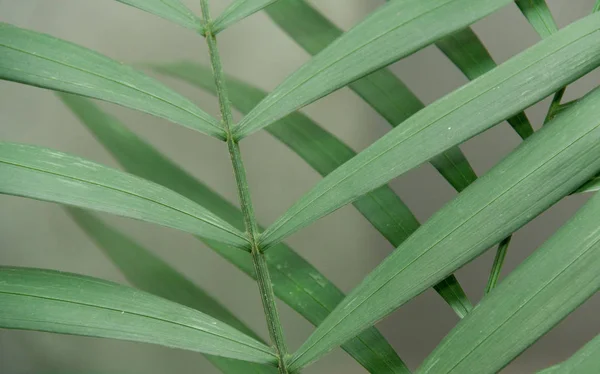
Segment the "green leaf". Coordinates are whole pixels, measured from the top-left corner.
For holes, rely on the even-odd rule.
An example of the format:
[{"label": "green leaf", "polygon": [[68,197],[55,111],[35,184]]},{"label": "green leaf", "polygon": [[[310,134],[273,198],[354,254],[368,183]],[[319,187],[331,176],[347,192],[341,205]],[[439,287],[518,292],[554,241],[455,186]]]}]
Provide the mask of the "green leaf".
[{"label": "green leaf", "polygon": [[186,7],[178,0],[117,0],[118,2],[132,6],[176,23],[182,26],[193,30],[202,31],[202,27],[200,19],[197,17]]},{"label": "green leaf", "polygon": [[488,283],[485,290],[485,294],[487,294],[493,290],[496,287],[501,271],[508,247],[513,236],[509,236],[501,241],[498,247],[494,260],[488,281]]},{"label": "green leaf", "polygon": [[589,342],[566,361],[560,364],[544,370],[538,373],[543,374],[595,374],[600,366],[600,335],[597,335],[594,339]]},{"label": "green leaf", "polygon": [[[219,195],[198,181],[139,138],[112,117],[101,111],[87,99],[69,95],[61,95],[62,99],[81,119],[88,128],[96,137],[115,157],[124,168],[140,176],[164,185],[176,191],[211,210],[236,227],[244,228],[241,211]],[[274,288],[275,294],[283,301],[314,325],[319,325],[343,298],[344,294],[305,260],[285,244],[279,244],[265,254]],[[376,373],[384,372],[405,374],[409,372],[394,350],[374,327],[365,331],[342,346],[354,358],[371,372]],[[215,241],[199,238],[215,251],[251,277],[255,278],[254,267],[250,254]]]},{"label": "green leaf", "polygon": [[[541,130],[530,137],[508,156],[439,211],[401,245],[354,289],[302,345],[290,361],[290,369],[295,370],[307,365],[346,340],[385,317],[402,305],[509,235],[567,194],[600,170],[600,119],[597,114],[597,108],[600,103],[600,89],[597,89],[562,113]],[[479,309],[475,308],[467,318]]]},{"label": "green leaf", "polygon": [[531,105],[598,66],[600,61],[600,15],[596,13],[572,24],[484,75],[440,99],[414,115],[322,180],[264,232],[261,238],[261,245],[265,248],[325,215],[354,200],[358,197],[421,164],[436,155],[474,136]]},{"label": "green leaf", "polygon": [[54,37],[6,24],[0,22],[0,78],[44,88],[78,94],[99,99],[142,111],[160,117],[189,128],[219,138],[224,138],[224,131],[220,126],[218,121],[197,107],[189,100],[171,90],[159,82],[132,68],[119,63],[93,51]]},{"label": "green leaf", "polygon": [[596,12],[600,10],[600,0],[597,0],[595,5],[593,9],[593,12]]},{"label": "green leaf", "polygon": [[545,0],[516,0],[516,4],[532,26],[541,37],[545,38],[553,34],[559,30],[556,24]]},{"label": "green leaf", "polygon": [[[299,0],[281,0],[265,9],[267,14],[288,34],[311,55],[317,54],[343,34],[341,30],[305,1]],[[380,69],[363,78],[349,84],[350,88],[394,127],[400,124],[410,116],[423,108],[423,104],[405,84],[387,69]],[[431,163],[452,186],[460,191],[477,178],[475,173],[462,153],[459,148],[453,148],[432,159]]]},{"label": "green leaf", "polygon": [[227,243],[245,249],[249,246],[244,234],[219,218],[203,207],[176,193],[159,185],[123,172],[74,156],[44,148],[20,144],[0,142],[0,193],[26,197],[76,206],[110,213],[159,224]]},{"label": "green leaf", "polygon": [[215,34],[225,29],[235,23],[257,12],[278,0],[236,0],[226,8],[224,12],[220,15],[217,18],[213,23],[212,28],[213,33]]},{"label": "green leaf", "polygon": [[[450,332],[424,362],[417,373],[445,374],[450,373],[496,373],[600,289],[600,227],[597,219],[600,214],[600,195],[596,195],[564,226],[505,279],[501,284],[482,300],[478,306]],[[596,361],[595,370],[597,371],[599,362],[597,358],[589,361]],[[562,364],[559,373],[566,373]],[[586,373],[584,369],[576,373]]]},{"label": "green leaf", "polygon": [[457,0],[440,4],[439,0],[407,0],[386,3],[312,59],[289,77],[243,119],[236,128],[235,135],[240,139],[268,125],[294,111],[361,77],[402,58],[422,48],[440,38],[472,23],[511,2],[510,0]]},{"label": "green leaf", "polygon": [[[258,341],[264,342],[248,327],[215,299],[159,258],[133,240],[86,211],[79,209],[68,208],[67,212],[82,230],[88,235],[119,269],[131,284],[142,290],[197,310],[223,322]],[[276,373],[276,368],[215,356],[207,355],[207,359],[223,372],[232,374],[243,373]]]},{"label": "green leaf", "polygon": [[[319,173],[324,176],[331,172],[354,156],[355,152],[333,135],[299,112],[295,112],[264,129],[269,133],[287,145]],[[395,248],[421,225],[402,201],[388,186],[383,186],[354,201],[354,205],[359,211]],[[216,94],[214,82],[210,68],[186,62],[154,66],[154,70],[169,76],[181,79],[200,88]],[[231,102],[241,113],[248,113],[267,93],[231,77],[225,77]],[[462,318],[472,307],[467,297],[455,278],[451,276],[448,280],[440,283],[435,289]]]},{"label": "green leaf", "polygon": [[141,291],[110,282],[85,276],[48,270],[22,268],[0,267],[0,324],[1,328],[32,330],[126,340],[149,343],[266,364],[274,364],[277,360],[270,348],[223,323],[200,312]]},{"label": "green leaf", "polygon": [[574,193],[578,193],[595,192],[600,190],[600,175],[596,175],[577,189]]},{"label": "green leaf", "polygon": [[[443,38],[437,41],[436,45],[463,73],[469,80],[473,80],[495,68],[496,64],[483,44],[471,28],[466,28]],[[534,133],[533,129],[525,113],[522,112],[506,120],[510,124],[520,137],[524,139]]]}]

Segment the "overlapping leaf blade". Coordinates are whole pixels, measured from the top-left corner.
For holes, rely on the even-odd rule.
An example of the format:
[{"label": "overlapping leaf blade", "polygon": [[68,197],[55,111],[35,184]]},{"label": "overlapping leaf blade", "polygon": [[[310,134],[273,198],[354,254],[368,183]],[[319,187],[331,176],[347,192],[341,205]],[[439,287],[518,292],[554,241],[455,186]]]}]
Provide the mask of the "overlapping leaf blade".
[{"label": "overlapping leaf blade", "polygon": [[486,74],[435,102],[406,120],[401,126],[394,129],[325,178],[296,203],[261,236],[262,246],[267,247],[323,216],[354,200],[358,197],[415,167],[447,149],[460,143],[517,113],[598,66],[600,62],[600,16],[596,13],[569,26]]},{"label": "overlapping leaf blade", "polygon": [[171,90],[159,82],[132,68],[117,62],[96,52],[66,41],[33,31],[23,29],[0,22],[0,78],[54,90],[68,92],[104,100],[161,117],[189,128],[219,138],[225,137],[218,121],[200,109],[187,99]]},{"label": "overlapping leaf blade", "polygon": [[[119,269],[131,284],[142,290],[200,311],[220,321],[257,340],[263,342],[254,332],[210,295],[195,285],[189,280],[155,255],[125,235],[84,210],[68,208],[68,213],[82,230],[88,235]],[[277,373],[276,368],[222,357],[206,355],[207,359],[223,372],[228,374],[249,373]]]},{"label": "overlapping leaf blade", "polygon": [[354,289],[317,329],[294,355],[290,362],[290,369],[296,370],[310,363],[366,327],[370,326],[466,263],[525,224],[600,170],[600,119],[597,114],[597,108],[600,103],[600,89],[597,89],[559,115],[540,131],[529,138],[488,173],[479,179],[438,212],[400,246]]},{"label": "overlapping leaf blade", "polygon": [[148,12],[176,23],[184,27],[194,30],[201,31],[202,27],[200,19],[178,0],[115,0],[121,3],[129,5]]},{"label": "overlapping leaf blade", "polygon": [[[74,112],[97,138],[113,155],[124,168],[142,177],[147,178],[171,188],[216,213],[223,219],[240,229],[244,227],[241,211],[219,195],[195,179],[135,135],[112,117],[102,112],[88,100],[73,95],[61,95],[62,99]],[[265,254],[268,263],[275,294],[282,300],[313,324],[318,325],[335,307],[345,295],[338,289],[315,268],[285,244],[279,244]],[[341,346],[362,365],[373,373],[387,372],[405,374],[410,372],[393,349],[375,328],[370,328]],[[249,254],[216,241],[200,238],[211,248],[251,277],[255,278],[254,267]]]},{"label": "overlapping leaf blade", "polygon": [[200,312],[155,296],[111,282],[79,275],[48,270],[21,268],[0,267],[0,328],[21,329],[128,340],[156,344],[260,363],[274,364],[277,360],[270,348],[223,323]]},{"label": "overlapping leaf blade", "polygon": [[[600,289],[600,226],[597,222],[600,214],[600,195],[596,195],[565,225],[478,304],[477,308],[451,331],[425,361],[417,372],[441,374],[452,373],[496,373],[576,308]],[[561,364],[560,373],[567,372]],[[576,371],[583,374],[587,371]]]},{"label": "overlapping leaf blade", "polygon": [[244,234],[198,204],[162,186],[134,176],[84,159],[41,147],[12,143],[0,143],[0,193],[27,197],[92,209],[159,224],[227,243],[240,248],[246,248],[249,244]]},{"label": "overlapping leaf blade", "polygon": [[242,120],[236,128],[235,135],[241,138],[266,126],[294,111],[357,79],[412,53],[446,35],[463,28],[511,2],[510,0],[454,0],[441,2],[437,0],[407,0],[386,3],[312,59],[288,78]]},{"label": "overlapping leaf blade", "polygon": [[237,22],[257,12],[278,0],[236,0],[213,22],[212,29],[213,33],[217,33]]},{"label": "overlapping leaf blade", "polygon": [[[311,55],[316,55],[343,34],[341,30],[310,5],[302,0],[281,0],[265,9],[274,22],[288,34]],[[349,84],[349,88],[359,96],[394,127],[400,124],[406,119],[424,107],[423,103],[411,92],[409,88],[388,69],[380,69],[360,79]],[[459,148],[453,148],[432,159],[431,163],[454,188],[460,191],[476,179],[476,175]]]},{"label": "overlapping leaf blade", "polygon": [[[324,177],[355,155],[354,151],[330,133],[301,113],[295,112],[269,126],[265,130],[288,146]],[[395,248],[421,225],[405,204],[388,186],[383,186],[354,201],[354,206]],[[216,94],[214,82],[210,68],[187,62],[153,66],[154,70],[172,77],[178,78],[210,92]],[[226,83],[229,88],[229,97],[233,106],[243,113],[248,113],[267,93],[231,77],[226,77]],[[434,287],[461,318],[473,307],[454,276],[450,277]]]}]

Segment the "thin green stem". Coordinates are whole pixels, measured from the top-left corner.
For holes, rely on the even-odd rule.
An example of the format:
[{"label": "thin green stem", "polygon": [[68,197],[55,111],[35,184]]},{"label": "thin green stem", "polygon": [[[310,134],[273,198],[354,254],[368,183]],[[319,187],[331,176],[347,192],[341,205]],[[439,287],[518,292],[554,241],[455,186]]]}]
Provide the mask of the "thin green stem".
[{"label": "thin green stem", "polygon": [[288,374],[285,359],[287,352],[283,331],[275,301],[275,297],[265,255],[259,245],[259,230],[256,220],[245,171],[238,142],[232,135],[231,130],[233,122],[232,112],[217,45],[216,38],[212,30],[212,25],[209,12],[208,0],[200,0],[204,25],[204,35],[208,45],[222,120],[222,125],[227,136],[226,140],[233,168],[246,230],[251,246],[251,252],[262,302],[266,318],[269,334],[278,356],[278,369],[281,374]]},{"label": "thin green stem", "polygon": [[492,267],[489,278],[487,286],[485,290],[486,295],[494,289],[498,281],[498,280],[506,254],[509,244],[511,240],[512,236],[509,236],[500,242],[496,254]]},{"label": "thin green stem", "polygon": [[544,125],[548,122],[557,114],[559,109],[561,105],[561,101],[565,92],[566,88],[566,86],[556,92],[550,105],[546,116],[544,120],[543,125]]}]

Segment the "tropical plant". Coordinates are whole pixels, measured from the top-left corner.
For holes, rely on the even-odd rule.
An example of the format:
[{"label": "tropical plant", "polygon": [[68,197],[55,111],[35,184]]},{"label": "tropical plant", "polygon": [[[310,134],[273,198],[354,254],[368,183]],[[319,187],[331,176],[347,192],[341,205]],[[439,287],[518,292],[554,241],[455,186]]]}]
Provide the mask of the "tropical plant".
[{"label": "tropical plant", "polygon": [[[470,25],[514,0],[396,0],[387,2],[346,33],[303,0],[236,0],[214,20],[209,13],[209,0],[201,0],[201,18],[176,0],[117,0],[196,31],[208,44],[211,67],[185,61],[140,67],[190,83],[218,96],[221,118],[216,119],[179,94],[144,73],[88,49],[54,37],[7,24],[0,24],[0,75],[3,79],[58,91],[59,97],[127,172],[39,146],[0,142],[0,191],[4,193],[63,204],[76,223],[91,237],[137,289],[82,275],[32,268],[0,267],[0,327],[129,340],[201,352],[224,373],[296,373],[339,345],[370,373],[410,373],[409,369],[373,325],[431,286],[462,319],[415,372],[420,373],[496,373],[591,296],[600,287],[600,196],[592,197],[580,211],[497,286],[511,234],[569,194],[600,189],[600,89],[571,102],[561,101],[567,85],[600,66],[600,14],[594,12],[559,31],[544,0],[516,0],[518,7],[543,40],[497,67]],[[218,301],[125,234],[87,211],[97,210],[190,232],[257,282],[271,342],[264,341]],[[397,249],[346,296],[282,240],[350,202]],[[242,211],[187,173],[89,99],[102,100],[142,111],[211,136],[228,148]],[[262,9],[292,38],[313,57],[269,94],[224,74],[217,44],[218,33]],[[285,144],[325,177],[264,231],[257,223],[239,145],[244,138],[262,129]],[[395,128],[358,154],[297,110],[347,85]],[[433,43],[472,81],[426,107],[386,66]],[[421,226],[387,182],[428,161],[460,193]],[[478,179],[458,145],[506,119],[524,141],[486,174]],[[499,244],[484,297],[474,308],[453,273],[495,244]],[[276,296],[317,327],[297,352],[288,352],[275,301]],[[598,336],[566,362],[547,369],[543,373],[597,373],[600,369],[600,346]],[[523,110],[554,94],[543,128],[535,132]],[[246,116],[234,123],[233,107]]]}]

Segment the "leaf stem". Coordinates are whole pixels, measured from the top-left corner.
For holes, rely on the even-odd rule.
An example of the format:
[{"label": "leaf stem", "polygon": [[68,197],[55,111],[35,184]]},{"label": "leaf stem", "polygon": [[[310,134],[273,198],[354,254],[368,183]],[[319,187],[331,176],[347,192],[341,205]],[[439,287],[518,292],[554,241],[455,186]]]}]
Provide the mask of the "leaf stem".
[{"label": "leaf stem", "polygon": [[509,244],[511,240],[512,236],[509,236],[501,241],[498,247],[491,271],[487,286],[485,290],[485,296],[495,288],[498,280],[506,254]]},{"label": "leaf stem", "polygon": [[223,127],[227,136],[226,140],[234,172],[245,225],[251,248],[251,253],[270,337],[278,356],[278,369],[281,374],[288,374],[289,372],[286,366],[285,359],[287,352],[283,331],[275,301],[275,297],[266,259],[264,253],[259,244],[259,230],[256,220],[245,171],[238,142],[233,136],[231,130],[233,122],[232,112],[219,53],[209,14],[208,0],[200,0],[204,25],[204,35],[208,45],[220,109]]}]

